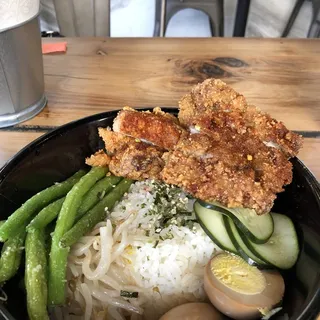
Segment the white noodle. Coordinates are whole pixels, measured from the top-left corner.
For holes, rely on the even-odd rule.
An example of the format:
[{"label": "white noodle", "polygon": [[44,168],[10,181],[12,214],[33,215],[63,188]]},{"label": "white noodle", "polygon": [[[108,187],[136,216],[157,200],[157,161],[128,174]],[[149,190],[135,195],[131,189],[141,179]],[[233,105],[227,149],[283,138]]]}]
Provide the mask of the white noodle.
[{"label": "white noodle", "polygon": [[126,247],[128,243],[127,240],[127,231],[125,230],[124,229],[121,235],[121,240],[120,244],[114,246],[113,251],[111,257],[111,262],[113,262],[116,258],[122,254]]},{"label": "white noodle", "polygon": [[108,288],[103,287],[105,286],[100,286],[99,281],[95,280],[92,281],[95,289],[98,290],[101,288],[105,294],[109,295],[111,297],[119,297],[120,293],[120,291]]},{"label": "white noodle", "polygon": [[94,253],[92,258],[91,263],[97,265],[99,262],[101,258],[101,254],[99,250],[98,252],[96,252]]},{"label": "white noodle", "polygon": [[79,275],[79,273],[75,264],[71,263],[69,263],[69,267],[71,272],[73,276],[74,277],[78,277]]},{"label": "white noodle", "polygon": [[133,312],[140,314],[143,314],[143,310],[141,308],[133,306],[132,304],[122,299],[118,298],[112,298],[106,293],[99,290],[97,290],[93,289],[92,292],[93,297],[103,302],[105,302],[116,307],[117,307]]},{"label": "white noodle", "polygon": [[[77,256],[81,256],[84,254],[85,254],[92,244],[96,239],[98,237],[84,237],[80,240],[84,241],[84,243],[80,243],[82,244],[77,243],[72,247],[71,254]],[[83,238],[86,238],[88,239],[85,241],[84,240]]]},{"label": "white noodle", "polygon": [[83,258],[79,258],[75,256],[71,256],[71,254],[68,259],[70,263],[74,263],[76,265],[81,266],[83,262],[83,261],[85,258],[84,254],[82,257]]},{"label": "white noodle", "polygon": [[120,296],[120,292],[116,290],[112,290],[104,288],[103,291],[109,296],[113,298],[118,298]]},{"label": "white noodle", "polygon": [[106,275],[105,275],[99,279],[102,282],[106,284],[112,288],[113,288],[118,291],[120,292],[121,288],[122,288],[117,282],[117,281]]},{"label": "white noodle", "polygon": [[[132,269],[131,271],[130,269],[130,276],[138,286],[143,287],[143,284],[142,284],[140,275],[136,274],[138,273],[136,272]],[[127,271],[129,270],[124,270]]]},{"label": "white noodle", "polygon": [[82,261],[82,271],[85,277],[87,277],[87,274],[90,274],[92,272],[90,268],[91,259],[92,255],[90,250],[88,250],[88,251],[85,256],[85,257]]},{"label": "white noodle", "polygon": [[71,313],[77,316],[83,316],[83,311],[81,307],[79,306],[77,306],[75,304],[71,305],[68,309],[69,313]]},{"label": "white noodle", "polygon": [[109,270],[109,273],[110,277],[115,278],[113,279],[119,280],[117,281],[123,284],[125,284],[124,279],[124,275],[121,269],[117,268],[116,266],[112,265]]},{"label": "white noodle", "polygon": [[125,320],[125,317],[124,317],[119,313],[115,307],[110,307],[108,310],[110,315],[116,320]]},{"label": "white noodle", "polygon": [[132,292],[145,292],[148,290],[146,289],[141,287],[130,285],[124,285],[121,290]]},{"label": "white noodle", "polygon": [[100,240],[97,236],[97,238],[93,243],[92,245],[93,249],[97,251],[100,250]]},{"label": "white noodle", "polygon": [[107,221],[102,221],[98,223],[95,227],[95,229],[98,228],[107,226]]},{"label": "white noodle", "polygon": [[126,263],[123,261],[122,257],[117,257],[119,258],[116,258],[114,262],[115,262],[115,264],[122,268],[125,268],[126,267]]},{"label": "white noodle", "polygon": [[[104,310],[99,311],[94,319],[97,320],[107,320],[105,319],[109,320],[109,313],[108,310],[104,309]],[[111,317],[110,319],[111,320]]]},{"label": "white noodle", "polygon": [[81,286],[82,291],[81,292],[85,301],[85,314],[84,319],[86,320],[90,320],[92,312],[92,298],[91,293],[86,283],[82,283]]},{"label": "white noodle", "polygon": [[94,231],[93,229],[91,233],[90,231],[90,235],[93,236],[99,235],[100,231],[100,228],[103,227],[107,226],[107,222],[105,221],[101,221],[103,222],[100,222],[94,227]]},{"label": "white noodle", "polygon": [[129,215],[127,219],[121,224],[117,227],[115,231],[113,236],[114,242],[116,242],[120,235],[126,227],[127,227],[133,222],[136,217],[137,216],[133,213],[130,215]]},{"label": "white noodle", "polygon": [[137,314],[132,314],[130,320],[141,320],[142,318],[142,316]]},{"label": "white noodle", "polygon": [[85,301],[80,291],[81,290],[80,287],[80,281],[78,281],[77,285],[77,289],[74,293],[75,300],[79,303],[80,309],[81,307],[82,313],[83,313],[85,309]]},{"label": "white noodle", "polygon": [[107,221],[107,227],[100,227],[101,247],[101,257],[97,267],[93,272],[90,268],[91,253],[88,252],[86,257],[83,263],[83,269],[85,277],[91,280],[97,279],[107,273],[111,262],[111,251],[113,243],[112,232],[112,226],[110,220]]}]

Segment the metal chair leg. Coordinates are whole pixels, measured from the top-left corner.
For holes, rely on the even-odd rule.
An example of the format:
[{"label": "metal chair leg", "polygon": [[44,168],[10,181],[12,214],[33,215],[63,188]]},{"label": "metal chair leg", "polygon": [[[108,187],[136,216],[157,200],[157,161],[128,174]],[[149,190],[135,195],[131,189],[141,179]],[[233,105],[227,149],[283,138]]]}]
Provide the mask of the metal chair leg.
[{"label": "metal chair leg", "polygon": [[236,37],[244,37],[245,35],[246,28],[247,22],[250,6],[250,0],[238,0],[236,14],[233,36]]},{"label": "metal chair leg", "polygon": [[161,0],[161,10],[160,25],[160,37],[164,37],[165,36],[166,24],[166,12],[167,0]]},{"label": "metal chair leg", "polygon": [[155,0],[156,4],[155,11],[155,20],[154,31],[153,35],[154,37],[158,37],[160,36],[160,32],[161,14],[162,14],[161,7],[161,0]]},{"label": "metal chair leg", "polygon": [[287,24],[281,36],[282,37],[287,37],[295,21],[304,2],[304,0],[297,0]]},{"label": "metal chair leg", "polygon": [[319,38],[320,36],[320,1],[318,0],[314,0],[313,2],[312,0],[313,12],[313,17],[308,33],[307,37],[310,38]]}]

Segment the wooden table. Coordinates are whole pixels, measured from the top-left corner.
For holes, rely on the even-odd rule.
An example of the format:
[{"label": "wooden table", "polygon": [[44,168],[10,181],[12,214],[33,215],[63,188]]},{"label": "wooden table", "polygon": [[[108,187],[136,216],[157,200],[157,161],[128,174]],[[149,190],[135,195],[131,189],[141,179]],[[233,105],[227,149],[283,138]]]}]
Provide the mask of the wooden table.
[{"label": "wooden table", "polygon": [[[121,108],[125,105],[134,107],[151,106],[176,107],[178,99],[190,90],[191,86],[209,77],[220,78],[245,95],[249,102],[258,106],[280,120],[284,121],[289,128],[299,132],[305,137],[304,147],[299,156],[320,180],[320,40],[218,38],[182,39],[163,38],[151,39],[134,39],[76,38],[67,40],[68,48],[67,54],[54,54],[44,56],[44,66],[46,93],[49,101],[47,107],[37,116],[31,120],[10,128],[0,129],[0,166],[25,145],[46,132],[70,121],[104,111]],[[43,41],[61,41],[61,39],[46,39]]]}]

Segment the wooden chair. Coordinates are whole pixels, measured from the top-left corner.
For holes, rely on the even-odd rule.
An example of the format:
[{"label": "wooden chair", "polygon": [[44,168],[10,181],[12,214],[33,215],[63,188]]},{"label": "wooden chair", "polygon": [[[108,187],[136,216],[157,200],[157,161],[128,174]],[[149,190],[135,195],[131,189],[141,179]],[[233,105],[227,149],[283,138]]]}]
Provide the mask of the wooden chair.
[{"label": "wooden chair", "polygon": [[200,10],[207,14],[209,18],[210,22],[211,32],[213,36],[217,36],[222,37],[224,34],[224,17],[223,0],[156,0],[155,25],[154,36],[164,37],[166,30],[168,24],[171,18],[179,11],[183,9],[190,8]]},{"label": "wooden chair", "polygon": [[74,37],[83,36],[103,36],[110,37],[110,0],[53,0],[56,12],[57,19],[60,30],[60,34],[64,36]]}]

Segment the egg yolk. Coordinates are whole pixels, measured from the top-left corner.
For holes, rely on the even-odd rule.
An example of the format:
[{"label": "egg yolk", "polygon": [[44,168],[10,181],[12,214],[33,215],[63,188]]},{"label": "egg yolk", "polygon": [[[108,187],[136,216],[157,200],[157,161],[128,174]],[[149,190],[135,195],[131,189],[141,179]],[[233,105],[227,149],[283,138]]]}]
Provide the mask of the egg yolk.
[{"label": "egg yolk", "polygon": [[211,271],[216,278],[220,282],[234,291],[245,294],[249,295],[253,295],[261,293],[265,289],[266,285],[266,280],[263,274],[257,267],[251,266],[242,259],[240,257],[226,254],[224,256],[218,259],[212,259],[210,267]]}]

